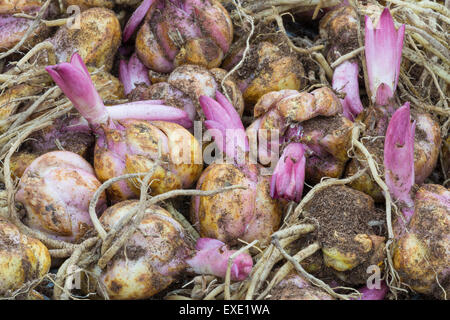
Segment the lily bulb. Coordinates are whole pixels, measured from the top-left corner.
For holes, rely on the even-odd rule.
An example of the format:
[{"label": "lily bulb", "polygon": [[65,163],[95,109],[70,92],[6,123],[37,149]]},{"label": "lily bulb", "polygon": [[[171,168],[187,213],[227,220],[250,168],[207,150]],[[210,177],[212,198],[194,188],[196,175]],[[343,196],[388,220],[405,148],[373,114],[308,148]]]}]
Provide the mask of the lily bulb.
[{"label": "lily bulb", "polygon": [[385,8],[382,13],[377,26],[374,28],[371,20],[367,15],[365,18],[365,54],[369,84],[372,102],[382,106],[387,106],[393,97],[397,86],[400,70],[405,29],[405,25],[403,25],[396,31],[393,19],[388,8]]},{"label": "lily bulb", "polygon": [[148,69],[144,66],[135,53],[131,57],[128,62],[124,60],[120,60],[119,71],[119,78],[122,83],[124,87],[124,92],[126,96],[139,84],[151,85],[148,73]]},{"label": "lily bulb", "polygon": [[415,179],[414,168],[414,146],[415,122],[411,123],[410,106],[408,101],[394,113],[388,125],[385,141],[384,150],[385,181],[393,198],[398,201],[404,206],[403,212],[408,220],[413,213],[414,202],[411,196],[411,189],[414,184]]},{"label": "lily bulb", "polygon": [[[171,190],[191,187],[202,171],[201,150],[198,142],[193,135],[179,124],[193,125],[188,115],[184,110],[157,104],[161,101],[138,101],[106,108],[95,89],[85,65],[78,54],[74,54],[70,63],[63,63],[45,68],[89,124],[96,136],[96,143],[94,153],[94,168],[97,176],[101,182],[128,173],[148,172],[154,167],[151,190],[152,195],[160,194]],[[107,190],[109,201],[116,202],[137,197],[140,193],[139,182],[135,180],[124,180],[116,182]],[[160,159],[164,159],[164,165],[158,163]]]},{"label": "lily bulb", "polygon": [[333,78],[332,83],[333,89],[339,92],[345,93],[345,99],[340,99],[343,109],[343,113],[346,118],[353,121],[356,116],[363,111],[363,106],[361,102],[359,93],[358,70],[358,63],[356,62],[345,61],[336,68],[333,74]]},{"label": "lily bulb", "polygon": [[290,143],[284,150],[282,155],[278,161],[271,179],[270,188],[270,193],[273,198],[285,198],[283,199],[299,202],[301,199],[304,185],[305,171],[305,166],[306,160],[304,155],[305,151],[303,144],[299,143]]},{"label": "lily bulb", "polygon": [[270,235],[279,228],[282,214],[282,206],[280,202],[270,196],[270,176],[263,172],[267,170],[258,163],[249,161],[249,144],[244,127],[235,108],[227,100],[224,96],[216,91],[216,100],[205,96],[200,97],[200,104],[206,119],[205,124],[209,132],[213,137],[219,150],[227,156],[226,162],[219,159],[212,162],[202,173],[197,182],[197,189],[202,191],[214,190],[232,185],[240,185],[244,188],[231,190],[208,197],[193,196],[191,201],[190,220],[202,237],[214,238],[230,245],[238,245],[238,239],[248,242],[258,240],[262,246],[270,242]]},{"label": "lily bulb", "polygon": [[221,5],[219,1],[201,0],[144,0],[129,19],[124,29],[123,41],[127,42],[137,29],[135,48],[138,55],[142,62],[151,70],[162,73],[172,72],[175,67],[184,64],[191,64],[200,65],[210,69],[220,65],[224,56],[228,51],[232,42],[233,34],[233,25],[226,9]]}]

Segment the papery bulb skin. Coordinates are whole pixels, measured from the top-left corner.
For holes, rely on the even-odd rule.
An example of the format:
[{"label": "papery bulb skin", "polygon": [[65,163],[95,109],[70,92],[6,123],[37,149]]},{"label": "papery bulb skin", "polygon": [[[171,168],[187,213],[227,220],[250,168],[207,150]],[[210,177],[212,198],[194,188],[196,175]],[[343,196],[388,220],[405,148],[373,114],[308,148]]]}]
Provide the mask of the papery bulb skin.
[{"label": "papery bulb skin", "polygon": [[181,1],[144,1],[129,20],[124,32],[124,42],[128,40],[139,25],[140,20],[144,20],[137,33],[136,40],[136,51],[140,59],[149,69],[163,73],[171,72],[176,67],[183,64],[196,64],[208,68],[214,68],[220,65],[224,56],[228,52],[233,36],[233,25],[228,13],[218,1],[212,0],[183,0]]},{"label": "papery bulb skin", "polygon": [[[98,278],[101,283],[106,289],[110,299],[117,300],[128,300],[147,299],[162,291],[180,277],[187,267],[185,260],[192,254],[193,245],[187,237],[181,225],[167,211],[156,205],[153,205],[144,209],[146,213],[135,231],[124,245],[102,271],[97,265],[91,270]],[[106,230],[110,230],[128,213],[139,205],[138,201],[130,200],[118,203],[106,210],[101,217],[100,221]],[[95,287],[96,281],[90,281],[89,284]],[[92,293],[92,288],[87,289]]]},{"label": "papery bulb skin", "polygon": [[[249,114],[253,111],[253,107],[262,96],[272,91],[276,91],[288,89],[295,90],[302,90],[306,85],[303,66],[296,56],[279,48],[277,45],[267,41],[263,41],[258,44],[252,45],[249,52],[254,52],[247,57],[240,71],[235,77],[237,83],[242,93]],[[221,66],[227,70],[231,70],[241,59],[245,45],[234,47]]]},{"label": "papery bulb skin", "polygon": [[296,274],[289,274],[286,278],[282,280],[270,291],[268,295],[267,300],[335,300],[334,298],[323,290],[310,284],[307,280]]},{"label": "papery bulb skin", "polygon": [[357,20],[356,11],[350,6],[342,6],[332,10],[325,14],[325,16],[320,19],[319,27],[319,31],[321,38],[332,42],[333,47],[328,50],[327,61],[332,62],[340,56],[358,48],[357,33]]},{"label": "papery bulb skin", "polygon": [[[96,177],[92,166],[85,160],[76,154],[66,151],[54,151],[45,154],[34,160],[24,173],[20,180],[18,190],[15,197],[16,201],[22,203],[27,212],[23,222],[31,228],[39,230],[47,234],[50,238],[78,243],[86,232],[93,228],[88,209],[95,191],[100,187],[101,183]],[[98,215],[106,209],[106,196],[102,192],[96,207]]]},{"label": "papery bulb skin", "polygon": [[450,271],[450,259],[448,253],[450,249],[450,191],[443,186],[431,184],[426,184],[419,188],[415,195],[414,208],[414,213],[406,227],[408,231],[400,234],[396,234],[397,239],[395,245],[393,258],[394,266],[400,277],[401,281],[409,285],[413,290],[426,295],[432,295],[439,299],[444,299],[444,289],[448,298],[450,291],[449,283]]},{"label": "papery bulb skin", "polygon": [[8,221],[0,218],[0,296],[6,296],[7,293],[11,293],[20,289],[30,281],[35,281],[42,277],[49,272],[51,262],[51,258],[48,250],[45,245],[38,240],[20,233],[17,227]]},{"label": "papery bulb skin", "polygon": [[347,152],[351,145],[351,135],[353,127],[353,123],[342,114],[338,114],[330,117],[317,117],[301,123],[303,130],[303,134],[298,141],[304,143],[306,147],[306,180],[312,183],[318,183],[324,176],[338,178],[343,174],[345,166],[349,158]]},{"label": "papery bulb skin", "polygon": [[[321,38],[326,41],[326,58],[330,64],[336,61],[340,57],[359,48],[358,38],[357,11],[347,3],[346,4],[342,3],[342,5],[332,8],[320,19],[319,28],[319,33]],[[369,3],[365,4],[361,3],[359,5],[364,6],[364,12],[374,19],[378,17],[382,10],[376,5]]]}]

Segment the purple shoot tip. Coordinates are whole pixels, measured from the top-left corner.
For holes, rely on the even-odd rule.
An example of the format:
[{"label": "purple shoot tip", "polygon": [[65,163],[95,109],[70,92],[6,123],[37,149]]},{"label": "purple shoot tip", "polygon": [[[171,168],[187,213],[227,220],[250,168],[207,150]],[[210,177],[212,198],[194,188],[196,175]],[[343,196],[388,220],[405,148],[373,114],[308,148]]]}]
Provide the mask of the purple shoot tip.
[{"label": "purple shoot tip", "polygon": [[[198,274],[205,274],[214,275],[218,277],[225,278],[228,265],[228,260],[237,250],[229,250],[224,243],[216,239],[206,238],[198,238],[196,245],[196,254],[191,258],[186,260],[187,263],[192,271]],[[231,268],[231,280],[236,281],[241,281],[247,278],[252,271],[253,263],[251,256],[247,253],[242,253],[234,258]]]},{"label": "purple shoot tip", "polygon": [[305,151],[303,144],[299,143],[290,143],[284,150],[276,166],[271,179],[270,188],[270,193],[272,198],[285,198],[283,199],[299,202],[301,199],[304,185],[305,171],[305,165],[306,161],[304,153]]},{"label": "purple shoot tip", "polygon": [[206,118],[205,125],[213,137],[219,149],[232,159],[236,159],[241,153],[249,151],[249,144],[245,129],[239,115],[233,106],[224,95],[217,91],[216,92],[216,100],[213,99],[207,96],[201,96],[199,102]]},{"label": "purple shoot tip", "polygon": [[[414,203],[411,197],[410,192],[415,180],[414,169],[414,146],[415,122],[411,123],[410,110],[409,102],[407,102],[394,113],[388,125],[385,141],[384,150],[385,181],[393,198],[401,202],[408,208],[412,208]],[[410,210],[402,212],[408,216]]]},{"label": "purple shoot tip", "polygon": [[363,287],[358,290],[361,294],[361,298],[357,300],[383,300],[389,290],[389,289],[384,280],[380,282],[380,288],[378,289],[374,288],[370,289],[366,286]]},{"label": "purple shoot tip", "polygon": [[147,69],[138,58],[136,53],[133,54],[128,62],[124,60],[120,60],[119,71],[119,78],[123,85],[125,94],[128,95],[136,86],[138,84],[142,83],[147,85],[151,84],[148,73]]},{"label": "purple shoot tip", "polygon": [[73,104],[74,106],[89,123],[91,125],[95,126],[104,123],[108,120],[108,115],[102,100],[97,91],[93,83],[87,68],[82,59],[78,53],[74,53],[71,58],[70,64],[66,62],[51,66],[45,68],[54,81]]},{"label": "purple shoot tip", "polygon": [[[172,107],[162,105],[162,101],[158,100],[152,100],[140,101],[118,105],[106,108],[93,83],[86,66],[79,55],[76,52],[72,57],[70,63],[62,63],[52,66],[45,67],[47,71],[56,83],[73,104],[74,106],[87,121],[94,131],[102,124],[108,123],[108,119],[114,120],[135,119],[150,121],[165,121],[177,123],[187,128],[192,127],[192,122],[185,111]],[[79,130],[86,130],[81,125]]]},{"label": "purple shoot tip", "polygon": [[354,119],[359,113],[363,111],[363,106],[360,99],[359,91],[358,70],[358,66],[357,62],[345,61],[337,67],[334,72],[332,81],[333,89],[339,92],[342,92],[346,94],[344,99],[340,99],[343,107],[343,113],[345,117],[354,122]]},{"label": "purple shoot tip", "polygon": [[371,20],[367,15],[365,18],[365,53],[368,77],[371,94],[371,98],[372,102],[382,106],[387,106],[392,98],[396,89],[400,72],[400,67],[402,56],[402,51],[404,38],[405,26],[404,24],[396,31],[393,19],[388,8],[384,8],[376,28],[374,28]]},{"label": "purple shoot tip", "polygon": [[123,32],[123,41],[124,43],[128,41],[131,37],[147,13],[147,12],[155,1],[156,0],[144,0],[140,5],[133,13],[129,20],[127,22]]}]

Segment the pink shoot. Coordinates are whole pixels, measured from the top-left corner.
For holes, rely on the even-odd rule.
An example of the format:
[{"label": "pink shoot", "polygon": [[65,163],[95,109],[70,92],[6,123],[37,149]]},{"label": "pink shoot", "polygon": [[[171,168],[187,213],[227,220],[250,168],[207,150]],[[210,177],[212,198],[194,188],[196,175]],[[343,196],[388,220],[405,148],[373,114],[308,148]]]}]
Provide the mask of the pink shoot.
[{"label": "pink shoot", "polygon": [[363,111],[363,106],[361,102],[359,93],[358,70],[358,66],[357,62],[345,61],[337,67],[334,72],[332,81],[333,89],[339,92],[345,93],[345,98],[340,100],[343,107],[343,112],[344,116],[353,121],[358,114]]},{"label": "pink shoot", "polygon": [[152,5],[156,0],[144,0],[136,10],[135,10],[130,18],[126,24],[126,25],[123,32],[123,42],[127,42],[131,37],[145,16]]},{"label": "pink shoot", "polygon": [[108,114],[101,98],[96,90],[86,66],[78,53],[74,53],[71,58],[70,64],[66,62],[51,66],[47,66],[46,69],[55,82],[74,105],[74,106],[89,123],[90,125],[95,127],[107,121],[108,119]]},{"label": "pink shoot", "polygon": [[367,70],[372,102],[382,106],[387,106],[392,98],[396,89],[400,72],[400,67],[402,56],[402,51],[405,28],[404,24],[396,31],[393,19],[388,8],[385,8],[382,13],[378,24],[376,28],[373,27],[371,19],[367,16],[365,18],[365,51]]},{"label": "pink shoot", "polygon": [[124,60],[120,60],[119,71],[119,78],[123,85],[125,94],[127,95],[135,88],[137,84],[141,84],[142,83],[147,85],[151,84],[148,73],[148,69],[144,66],[135,53],[133,54],[128,62]]},{"label": "pink shoot", "polygon": [[414,170],[414,146],[415,122],[411,123],[410,110],[409,102],[407,102],[394,113],[388,125],[385,141],[384,154],[385,180],[390,192],[394,199],[400,202],[407,207],[402,211],[408,219],[413,211],[413,207],[414,203],[410,194],[415,179]]},{"label": "pink shoot", "polygon": [[283,151],[283,153],[276,166],[271,179],[270,188],[270,193],[272,198],[285,198],[283,199],[299,202],[301,199],[304,185],[305,171],[305,165],[306,161],[304,153],[305,151],[303,144],[299,143],[290,143]]},{"label": "pink shoot", "polygon": [[380,282],[380,288],[378,289],[372,288],[374,289],[370,289],[366,286],[363,287],[359,289],[360,294],[361,292],[361,298],[358,300],[384,300],[385,297],[389,289],[384,280]]},{"label": "pink shoot", "polygon": [[[177,123],[187,128],[192,127],[192,122],[186,112],[180,109],[163,105],[161,100],[149,100],[133,102],[114,106],[106,108],[93,83],[86,66],[79,55],[76,52],[72,57],[70,63],[63,63],[46,67],[46,69],[56,83],[73,104],[74,106],[87,121],[94,131],[102,125],[108,123],[108,120],[114,120],[135,119],[149,121],[167,121]],[[73,129],[78,127],[82,130],[84,126],[74,126]]]},{"label": "pink shoot", "polygon": [[249,151],[249,144],[245,129],[239,115],[233,106],[224,95],[217,91],[216,92],[216,100],[213,99],[207,96],[201,96],[199,101],[206,118],[205,125],[207,129],[209,129],[219,149],[232,159],[237,159],[238,155]]},{"label": "pink shoot", "polygon": [[[217,239],[205,238],[201,238],[197,240],[196,247],[197,253],[191,258],[186,260],[192,271],[198,274],[205,274],[214,275],[225,279],[228,264],[228,260],[237,250],[229,250],[225,244]],[[231,268],[231,280],[236,281],[241,281],[246,279],[252,270],[253,262],[251,256],[247,253],[240,253],[233,261]]]}]

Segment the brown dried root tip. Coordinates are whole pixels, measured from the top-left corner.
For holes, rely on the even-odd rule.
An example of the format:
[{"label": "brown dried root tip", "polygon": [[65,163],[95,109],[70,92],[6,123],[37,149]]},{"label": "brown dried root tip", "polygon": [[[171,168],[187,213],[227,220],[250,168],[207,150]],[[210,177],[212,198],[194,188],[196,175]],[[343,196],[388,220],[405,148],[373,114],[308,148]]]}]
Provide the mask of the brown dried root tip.
[{"label": "brown dried root tip", "polygon": [[45,41],[40,43],[35,46],[22,58],[18,61],[14,69],[12,70],[16,71],[21,72],[23,67],[28,61],[30,58],[39,52],[43,50],[46,50],[48,54],[48,65],[52,65],[56,64],[56,60],[55,49],[52,43],[48,41]]},{"label": "brown dried root tip", "polygon": [[207,294],[203,300],[215,300],[216,297],[223,292],[225,288],[225,283],[221,284],[216,287]]},{"label": "brown dried root tip", "polygon": [[[325,47],[322,45],[316,46],[309,48],[301,48],[296,46],[292,41],[288,35],[286,31],[281,17],[276,7],[272,6],[273,13],[273,17],[276,21],[279,29],[283,35],[287,42],[290,48],[294,50],[296,52],[302,54],[311,54],[312,52],[321,50]],[[318,7],[320,4],[319,2]]]},{"label": "brown dried root tip", "polygon": [[99,241],[99,237],[93,237],[84,241],[76,247],[72,254],[60,267],[56,275],[54,291],[54,300],[67,300],[71,297],[70,290],[71,289],[67,289],[68,284],[65,280],[72,271],[70,269],[77,264],[81,257],[81,255],[87,251]]},{"label": "brown dried root tip", "polygon": [[333,62],[330,66],[330,67],[334,69],[345,61],[352,59],[360,53],[364,51],[365,47],[363,46],[348,53],[340,57]]},{"label": "brown dried root tip", "polygon": [[234,253],[228,258],[228,262],[226,274],[225,279],[225,285],[224,292],[225,300],[231,300],[230,290],[231,276],[231,268],[234,260],[237,256],[246,251],[258,243],[258,240],[254,240],[254,241],[244,247],[243,247]]},{"label": "brown dried root tip", "polygon": [[314,285],[322,289],[332,296],[339,299],[345,300],[349,300],[353,298],[357,298],[361,296],[356,289],[350,288],[346,288],[356,292],[349,294],[340,294],[336,292],[328,285],[321,280],[308,273],[304,269],[297,260],[289,255],[281,246],[278,238],[274,237],[272,242],[275,246],[288,261],[292,263],[297,272],[299,272],[303,277],[309,281]]},{"label": "brown dried root tip", "polygon": [[[287,262],[282,266],[274,276],[264,292],[257,297],[257,301],[263,299],[268,294],[270,290],[282,280],[291,272],[294,267],[291,263]],[[318,242],[315,242],[303,249],[293,256],[291,257],[299,263],[316,252],[321,248]]]},{"label": "brown dried root tip", "polygon": [[8,129],[9,130],[13,130],[27,120],[28,118],[47,98],[49,96],[54,92],[60,89],[56,86],[54,86],[49,89],[36,100],[31,106],[27,108],[25,112],[22,112],[15,122],[14,121]]},{"label": "brown dried root tip", "polygon": [[34,30],[38,27],[41,22],[42,17],[47,10],[47,9],[51,2],[51,0],[47,0],[42,6],[39,11],[35,19],[29,27],[25,34],[22,38],[14,47],[7,51],[1,54],[0,55],[0,60],[1,60],[18,51],[24,43],[30,36]]},{"label": "brown dried root tip", "polygon": [[331,80],[333,76],[333,71],[328,63],[322,54],[317,52],[313,52],[312,55],[312,56],[316,61],[325,73],[328,79]]},{"label": "brown dried root tip", "polygon": [[186,229],[188,233],[193,239],[193,240],[197,240],[200,236],[200,235],[197,231],[185,217],[179,212],[175,209],[173,205],[169,202],[166,206],[167,209],[178,222]]},{"label": "brown dried root tip", "polygon": [[284,0],[273,0],[271,1],[249,1],[249,4],[243,8],[246,12],[251,12],[255,19],[264,19],[269,20],[273,19],[271,7],[274,6],[281,12],[287,12],[285,11],[295,10],[295,12],[302,12],[306,11],[315,10],[320,3],[320,8],[331,7],[340,4],[340,0],[307,0],[309,1],[301,0],[292,0],[288,1]]}]

